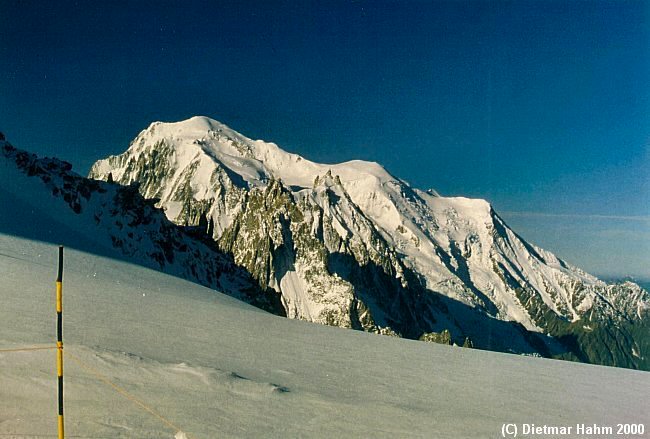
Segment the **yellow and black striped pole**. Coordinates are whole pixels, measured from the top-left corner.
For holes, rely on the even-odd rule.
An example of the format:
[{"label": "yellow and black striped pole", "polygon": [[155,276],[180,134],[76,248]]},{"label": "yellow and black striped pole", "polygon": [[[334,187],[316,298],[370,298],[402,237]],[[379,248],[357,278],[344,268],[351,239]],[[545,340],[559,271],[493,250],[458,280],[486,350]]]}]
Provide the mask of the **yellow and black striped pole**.
[{"label": "yellow and black striped pole", "polygon": [[62,317],[62,288],[63,266],[63,246],[59,246],[59,254],[58,273],[56,281],[56,301],[57,323],[57,364],[58,386],[58,439],[64,439],[63,397],[63,364]]}]

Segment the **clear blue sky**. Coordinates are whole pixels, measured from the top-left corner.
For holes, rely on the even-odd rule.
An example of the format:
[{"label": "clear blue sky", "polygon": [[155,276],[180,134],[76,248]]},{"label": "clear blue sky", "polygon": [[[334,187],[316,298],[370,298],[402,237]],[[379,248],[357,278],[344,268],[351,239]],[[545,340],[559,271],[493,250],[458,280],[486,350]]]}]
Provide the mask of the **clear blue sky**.
[{"label": "clear blue sky", "polygon": [[272,141],[316,161],[334,162],[358,158],[377,161],[418,188],[435,188],[443,194],[487,198],[510,224],[526,238],[595,273],[650,275],[650,2],[620,1],[504,1],[432,2],[332,1],[180,2],[159,1],[51,2],[2,0],[0,6],[0,128],[17,147],[69,160],[83,174],[95,159],[123,151],[136,134],[154,120],[176,121],[198,114],[214,117],[248,136]]}]

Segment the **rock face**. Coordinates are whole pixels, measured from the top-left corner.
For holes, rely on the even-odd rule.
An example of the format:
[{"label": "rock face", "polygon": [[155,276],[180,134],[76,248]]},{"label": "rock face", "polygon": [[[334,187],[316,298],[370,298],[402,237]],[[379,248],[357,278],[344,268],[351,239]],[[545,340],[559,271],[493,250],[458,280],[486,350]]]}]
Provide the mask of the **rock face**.
[{"label": "rock face", "polygon": [[223,252],[227,253],[256,280],[261,288],[279,292],[287,317],[409,338],[438,339],[428,334],[445,334],[444,341],[460,345],[467,343],[479,348],[571,359],[616,366],[649,369],[649,294],[634,283],[609,285],[517,237],[485,200],[440,197],[436,192],[414,189],[373,162],[354,161],[333,165],[318,164],[286,152],[273,143],[253,141],[214,120],[202,116],[176,123],[154,123],[138,135],[125,153],[95,162],[88,177],[136,186],[143,197],[154,200],[172,222],[184,226],[201,226]]},{"label": "rock face", "polygon": [[31,206],[41,206],[47,211],[56,213],[54,217],[63,224],[63,228],[72,230],[73,246],[81,249],[113,256],[115,252],[128,260],[181,277],[220,291],[276,314],[285,315],[279,295],[272,290],[262,289],[247,271],[236,265],[230,256],[220,251],[212,240],[195,228],[178,226],[167,219],[162,211],[154,206],[154,200],[146,200],[140,195],[137,184],[126,186],[92,180],[73,173],[71,164],[56,159],[42,158],[16,148],[6,142],[0,141],[0,184],[5,178],[18,188],[31,188],[31,194],[16,194],[20,197],[32,197]]}]

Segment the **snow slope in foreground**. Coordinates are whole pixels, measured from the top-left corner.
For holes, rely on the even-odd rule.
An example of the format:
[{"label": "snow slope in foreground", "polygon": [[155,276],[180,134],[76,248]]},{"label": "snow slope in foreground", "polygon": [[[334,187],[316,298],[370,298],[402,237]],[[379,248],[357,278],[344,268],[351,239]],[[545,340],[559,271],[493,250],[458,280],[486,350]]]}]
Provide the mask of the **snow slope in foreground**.
[{"label": "snow slope in foreground", "polygon": [[[134,265],[67,249],[64,282],[65,348],[152,407],[193,438],[258,437],[499,437],[502,423],[533,423],[537,425],[614,424],[621,422],[650,423],[646,400],[650,390],[650,373],[464,349],[374,335],[276,317],[204,287]],[[0,348],[51,344],[55,337],[54,288],[57,246],[0,234]],[[56,376],[54,351],[0,353],[0,435],[4,437],[39,437],[56,434]],[[108,387],[68,358],[66,362],[66,428],[71,437],[173,438],[176,432]]]}]

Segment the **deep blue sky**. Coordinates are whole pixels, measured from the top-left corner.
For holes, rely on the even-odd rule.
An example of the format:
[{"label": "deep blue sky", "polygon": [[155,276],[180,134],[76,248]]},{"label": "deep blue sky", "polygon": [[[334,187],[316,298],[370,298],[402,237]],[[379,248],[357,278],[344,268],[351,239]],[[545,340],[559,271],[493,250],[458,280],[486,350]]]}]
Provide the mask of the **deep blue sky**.
[{"label": "deep blue sky", "polygon": [[174,121],[200,114],[215,118],[248,136],[276,142],[284,148],[317,161],[335,162],[357,158],[377,161],[418,188],[435,188],[443,194],[487,198],[523,236],[594,272],[608,274],[650,274],[650,2],[506,1],[435,2],[431,1],[379,2],[375,1],[229,2],[49,2],[0,0],[0,128],[17,147],[69,160],[83,174],[95,159],[123,151],[134,136],[154,120]]}]

